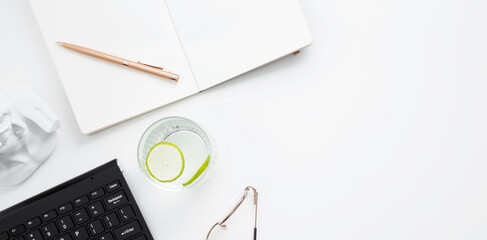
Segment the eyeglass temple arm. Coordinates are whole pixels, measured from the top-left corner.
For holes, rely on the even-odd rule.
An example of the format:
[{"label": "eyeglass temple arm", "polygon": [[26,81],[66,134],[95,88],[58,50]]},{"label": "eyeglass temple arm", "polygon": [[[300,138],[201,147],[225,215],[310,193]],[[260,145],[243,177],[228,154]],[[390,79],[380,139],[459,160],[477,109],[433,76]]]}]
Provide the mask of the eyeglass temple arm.
[{"label": "eyeglass temple arm", "polygon": [[254,240],[258,239],[257,238],[257,219],[258,201],[258,193],[256,189],[250,186],[249,186],[245,189],[250,189],[250,187],[253,191],[254,202],[255,208],[254,226]]},{"label": "eyeglass temple arm", "polygon": [[223,228],[227,227],[224,223],[229,219],[242,203],[245,199],[247,196],[250,189],[254,190],[253,191],[255,209],[254,230],[254,240],[256,240],[257,230],[257,214],[258,198],[258,194],[257,190],[253,187],[248,185],[245,189],[244,195],[242,197],[238,202],[236,205],[225,218],[221,221],[214,224],[211,228],[207,235],[207,240],[208,240],[211,233],[214,228],[218,225],[219,225]]}]

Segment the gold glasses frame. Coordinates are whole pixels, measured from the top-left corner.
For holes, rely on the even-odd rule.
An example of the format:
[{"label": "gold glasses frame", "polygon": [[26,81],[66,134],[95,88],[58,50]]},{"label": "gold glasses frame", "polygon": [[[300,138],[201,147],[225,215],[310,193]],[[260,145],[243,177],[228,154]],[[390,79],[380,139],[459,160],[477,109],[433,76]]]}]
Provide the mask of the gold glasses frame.
[{"label": "gold glasses frame", "polygon": [[206,239],[208,240],[212,231],[216,226],[220,226],[221,228],[225,230],[226,226],[225,222],[231,217],[246,198],[250,190],[254,191],[253,192],[253,197],[254,201],[253,202],[255,206],[254,228],[254,238],[252,239],[256,240],[257,234],[257,220],[258,194],[257,190],[253,187],[251,186],[247,186],[243,195],[236,205],[226,216],[223,220],[216,223],[212,226],[207,235]]}]

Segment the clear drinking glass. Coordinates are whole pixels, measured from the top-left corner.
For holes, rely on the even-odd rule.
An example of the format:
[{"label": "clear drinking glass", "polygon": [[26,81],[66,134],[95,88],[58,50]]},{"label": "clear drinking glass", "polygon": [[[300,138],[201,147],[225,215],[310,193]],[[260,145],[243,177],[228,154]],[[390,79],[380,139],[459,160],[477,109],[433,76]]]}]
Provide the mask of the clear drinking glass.
[{"label": "clear drinking glass", "polygon": [[[179,191],[196,186],[203,183],[209,176],[214,164],[214,157],[212,152],[212,148],[209,137],[201,127],[194,122],[188,119],[180,117],[167,117],[157,121],[148,127],[141,137],[138,147],[138,162],[140,168],[150,182],[161,188],[168,190]],[[162,182],[152,176],[148,169],[146,161],[148,154],[152,147],[161,142],[167,142],[176,145],[181,151],[184,157],[184,167],[181,175],[176,180],[169,182]],[[194,178],[197,172],[201,172],[202,166],[208,158],[209,161],[206,168],[195,180]]]}]

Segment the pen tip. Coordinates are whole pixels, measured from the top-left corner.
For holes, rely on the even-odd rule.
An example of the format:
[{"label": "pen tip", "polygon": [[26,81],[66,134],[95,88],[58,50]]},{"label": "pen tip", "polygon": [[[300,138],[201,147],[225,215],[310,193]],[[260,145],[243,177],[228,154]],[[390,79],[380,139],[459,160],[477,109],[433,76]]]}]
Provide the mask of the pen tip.
[{"label": "pen tip", "polygon": [[56,42],[59,46],[63,46],[63,42]]}]

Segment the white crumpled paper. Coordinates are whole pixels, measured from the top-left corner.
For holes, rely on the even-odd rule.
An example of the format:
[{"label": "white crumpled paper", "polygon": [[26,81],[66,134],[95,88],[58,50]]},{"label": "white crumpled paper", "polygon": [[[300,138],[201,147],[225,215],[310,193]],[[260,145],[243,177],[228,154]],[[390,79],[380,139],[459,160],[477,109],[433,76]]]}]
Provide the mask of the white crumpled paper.
[{"label": "white crumpled paper", "polygon": [[14,185],[20,183],[29,177],[51,154],[55,148],[56,144],[56,136],[55,131],[59,128],[60,124],[58,119],[44,101],[40,98],[26,86],[21,85],[4,89],[0,89],[0,185]]}]

